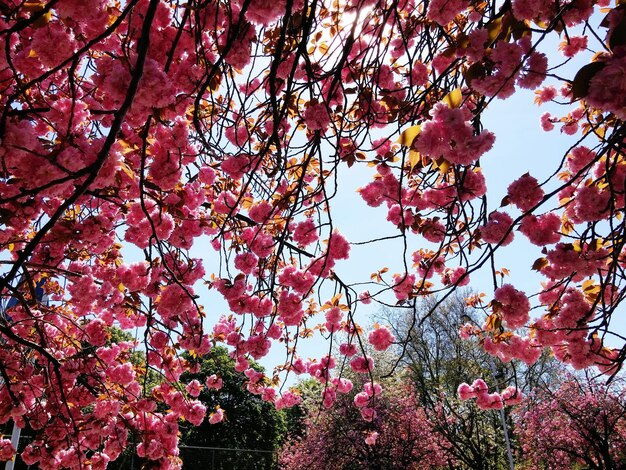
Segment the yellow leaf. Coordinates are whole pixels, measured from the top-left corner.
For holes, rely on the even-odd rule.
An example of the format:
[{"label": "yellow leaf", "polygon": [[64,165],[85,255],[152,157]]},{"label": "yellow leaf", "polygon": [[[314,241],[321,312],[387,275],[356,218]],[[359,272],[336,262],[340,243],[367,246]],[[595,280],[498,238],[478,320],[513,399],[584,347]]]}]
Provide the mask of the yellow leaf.
[{"label": "yellow leaf", "polygon": [[404,130],[401,134],[397,142],[402,145],[409,147],[413,143],[414,139],[418,136],[421,131],[421,125],[414,125]]},{"label": "yellow leaf", "polygon": [[500,328],[501,326],[502,320],[500,316],[496,314],[493,314],[488,317],[486,322],[485,325],[487,331],[493,331]]},{"label": "yellow leaf", "polygon": [[565,218],[564,221],[562,216],[562,224],[561,231],[564,235],[568,235],[572,232],[574,228],[574,225],[569,219]]},{"label": "yellow leaf", "polygon": [[591,241],[588,246],[588,249],[592,251],[596,251],[603,247],[604,243],[604,240],[600,237]]},{"label": "yellow leaf", "polygon": [[597,296],[601,291],[601,287],[592,280],[588,280],[582,283],[582,288],[585,298],[588,302],[594,304],[597,300]]},{"label": "yellow leaf", "polygon": [[599,292],[600,288],[593,280],[589,279],[582,283],[582,288],[583,292]]},{"label": "yellow leaf", "polygon": [[486,27],[488,34],[489,45],[493,44],[497,38],[500,34],[502,27],[502,17],[498,17],[487,24]]},{"label": "yellow leaf", "polygon": [[134,174],[132,170],[126,163],[122,163],[120,166],[120,169],[132,180],[134,180]]},{"label": "yellow leaf", "polygon": [[442,101],[446,104],[451,108],[459,108],[462,103],[462,93],[460,88],[456,88],[456,89],[447,94]]},{"label": "yellow leaf", "polygon": [[421,163],[421,154],[418,152],[413,150],[409,150],[409,160],[410,168],[412,169],[420,163]]},{"label": "yellow leaf", "polygon": [[44,7],[44,3],[40,1],[27,1],[22,4],[25,11],[30,12],[36,12],[42,10]]},{"label": "yellow leaf", "polygon": [[443,158],[440,158],[436,160],[433,160],[433,167],[438,168],[441,174],[445,174],[449,169],[451,165],[448,161]]},{"label": "yellow leaf", "polygon": [[548,266],[549,262],[548,262],[547,258],[543,257],[536,260],[535,261],[532,266],[532,270],[539,271],[543,269],[544,267]]},{"label": "yellow leaf", "polygon": [[342,297],[343,294],[341,293],[337,293],[339,294],[334,295],[330,302],[333,306],[337,306],[339,302],[339,301]]},{"label": "yellow leaf", "polygon": [[457,36],[456,41],[457,45],[462,48],[466,48],[471,45],[470,44],[470,40],[468,36],[464,33],[461,33]]},{"label": "yellow leaf", "polygon": [[34,49],[32,49],[29,51],[28,58],[30,58],[37,57],[38,55]]},{"label": "yellow leaf", "polygon": [[[36,1],[32,2],[24,2],[23,6],[24,10],[32,14],[31,16],[33,16],[45,9],[46,5],[41,1]],[[42,27],[48,24],[52,17],[52,11],[48,9],[48,11],[36,19],[33,23],[33,27],[38,28]]]},{"label": "yellow leaf", "polygon": [[131,147],[129,143],[122,139],[118,139],[118,143],[121,148],[121,152],[123,156],[129,153],[133,152],[134,149]]}]

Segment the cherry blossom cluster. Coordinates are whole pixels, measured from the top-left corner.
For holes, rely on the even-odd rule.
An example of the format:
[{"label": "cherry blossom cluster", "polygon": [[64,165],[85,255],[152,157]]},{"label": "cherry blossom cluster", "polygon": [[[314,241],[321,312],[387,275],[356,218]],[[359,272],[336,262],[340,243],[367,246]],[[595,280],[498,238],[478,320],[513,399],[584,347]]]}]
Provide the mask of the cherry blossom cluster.
[{"label": "cherry blossom cluster", "polygon": [[483,410],[496,409],[502,409],[504,405],[514,405],[518,404],[522,401],[523,397],[522,393],[515,386],[509,386],[500,393],[497,392],[489,393],[486,383],[481,379],[476,379],[471,386],[463,382],[458,388],[458,394],[461,400],[468,400],[474,398],[476,399],[476,405]]}]

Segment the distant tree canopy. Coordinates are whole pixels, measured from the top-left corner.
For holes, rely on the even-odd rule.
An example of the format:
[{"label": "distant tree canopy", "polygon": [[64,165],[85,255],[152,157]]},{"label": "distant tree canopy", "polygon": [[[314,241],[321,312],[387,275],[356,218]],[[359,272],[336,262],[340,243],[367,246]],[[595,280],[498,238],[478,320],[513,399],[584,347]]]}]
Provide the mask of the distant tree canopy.
[{"label": "distant tree canopy", "polygon": [[594,377],[583,374],[565,374],[561,386],[555,389],[544,387],[537,387],[515,411],[515,432],[520,442],[520,453],[527,468],[539,469],[584,468],[595,470],[620,470],[626,468],[626,384],[621,376],[608,385]]},{"label": "distant tree canopy", "polygon": [[450,453],[455,456],[459,468],[492,470],[510,468],[504,432],[504,425],[508,434],[512,454],[516,453],[517,443],[514,439],[514,425],[511,415],[513,408],[505,407],[503,413],[499,410],[481,410],[473,401],[461,401],[456,392],[462,383],[473,382],[476,377],[483,377],[498,391],[502,391],[511,383],[515,383],[521,393],[526,393],[537,385],[558,387],[564,366],[545,352],[531,367],[516,358],[506,363],[487,352],[476,338],[462,339],[462,328],[477,328],[481,313],[471,305],[475,294],[467,289],[457,291],[433,309],[438,302],[436,298],[426,300],[420,304],[416,315],[403,309],[398,309],[384,313],[400,334],[408,337],[401,363],[407,366],[421,403],[436,430],[450,443]]},{"label": "distant tree canopy", "polygon": [[336,470],[384,469],[389,470],[426,469],[443,468],[451,458],[447,451],[447,443],[434,434],[431,425],[420,406],[411,384],[396,379],[394,384],[386,383],[388,393],[379,396],[374,388],[369,388],[375,396],[375,402],[372,406],[373,414],[366,419],[360,419],[358,394],[349,392],[339,398],[331,409],[309,409],[305,436],[292,438],[282,450],[280,462],[282,468],[290,470],[307,470],[313,468]]}]

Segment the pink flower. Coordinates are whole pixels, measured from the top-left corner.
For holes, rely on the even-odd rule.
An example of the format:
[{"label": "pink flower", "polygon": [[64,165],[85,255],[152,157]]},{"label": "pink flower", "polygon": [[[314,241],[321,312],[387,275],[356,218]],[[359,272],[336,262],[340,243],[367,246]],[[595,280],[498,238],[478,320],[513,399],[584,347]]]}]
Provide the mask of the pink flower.
[{"label": "pink flower", "polygon": [[203,422],[206,415],[206,407],[196,400],[191,402],[190,403],[187,410],[185,414],[185,418],[193,425],[198,426]]},{"label": "pink flower", "polygon": [[540,246],[557,243],[561,237],[559,231],[561,227],[561,220],[559,216],[553,212],[550,212],[537,217],[533,215],[528,215],[522,220],[519,229],[529,240],[533,244]]},{"label": "pink flower", "polygon": [[346,238],[342,234],[337,231],[334,231],[328,241],[328,250],[327,248],[328,255],[332,260],[343,259],[348,259],[350,250],[350,245]]},{"label": "pink flower", "polygon": [[543,199],[544,193],[535,178],[527,173],[509,185],[508,190],[508,199],[522,211],[528,211],[538,204]]},{"label": "pink flower", "polygon": [[515,405],[521,403],[524,397],[522,393],[514,386],[509,386],[503,390],[501,396],[507,405]]},{"label": "pink flower", "polygon": [[318,230],[315,222],[309,218],[293,225],[292,230],[293,230],[292,235],[295,242],[301,247],[305,247],[314,242],[318,239]]},{"label": "pink flower", "polygon": [[469,165],[477,160],[493,146],[495,139],[493,133],[483,131],[474,136],[474,130],[470,122],[471,114],[466,108],[451,108],[439,102],[431,111],[432,119],[424,124],[418,137],[413,145],[422,154],[436,160],[441,157],[454,164]]},{"label": "pink flower", "polygon": [[585,99],[589,105],[598,108],[603,111],[615,114],[617,118],[624,120],[626,117],[626,86],[623,79],[626,75],[626,56],[620,55],[613,55],[606,63],[603,69],[599,72],[594,74],[589,83],[589,90]]},{"label": "pink flower", "polygon": [[[469,170],[465,172],[462,178],[457,182],[459,194],[459,199],[462,201],[469,201],[476,198],[481,197],[486,194],[487,190],[485,179],[483,173],[477,169],[473,171]],[[408,222],[407,225],[411,225]]]},{"label": "pink flower", "polygon": [[543,82],[546,76],[548,65],[547,55],[533,50],[528,58],[523,68],[517,81],[517,83],[521,88],[534,89],[540,86]]},{"label": "pink flower", "polygon": [[513,232],[512,230],[507,234],[513,224],[513,220],[507,213],[495,211],[490,214],[488,223],[480,229],[482,238],[486,243],[495,244],[500,243],[502,247],[510,244],[513,239]]},{"label": "pink flower", "polygon": [[310,272],[304,272],[292,266],[288,266],[278,275],[278,280],[283,286],[292,288],[296,292],[303,295],[308,293],[315,283],[316,279]]},{"label": "pink flower", "polygon": [[363,292],[359,293],[359,300],[364,304],[370,304],[372,300],[372,298],[370,295],[369,291],[361,291]]},{"label": "pink flower", "polygon": [[324,132],[328,127],[330,123],[330,117],[326,106],[322,103],[311,102],[304,113],[304,121],[310,131],[316,131],[318,130]]},{"label": "pink flower", "polygon": [[535,97],[535,102],[539,104],[547,103],[547,102],[551,101],[556,98],[557,94],[557,90],[552,86],[545,86],[540,89],[535,91],[536,99]]},{"label": "pink flower", "polygon": [[587,48],[588,40],[588,36],[570,36],[559,45],[559,49],[563,54],[566,57],[570,58],[583,51]]},{"label": "pink flower", "polygon": [[[277,21],[280,17],[285,15],[286,9],[286,0],[275,0],[271,1],[263,0],[251,0],[248,8],[246,11],[246,17],[251,21],[260,24],[264,26],[268,26]],[[294,2],[294,10],[298,9],[297,4],[301,6],[301,2]]]},{"label": "pink flower", "polygon": [[273,251],[275,242],[272,236],[264,231],[262,227],[256,228],[245,228],[241,236],[244,241],[245,241],[252,252],[260,258],[268,257]]},{"label": "pink flower", "polygon": [[502,409],[504,405],[502,399],[499,394],[494,392],[495,393],[489,394],[485,393],[478,396],[476,400],[476,404],[479,408],[483,410],[496,409]]},{"label": "pink flower", "polygon": [[241,271],[245,274],[251,274],[257,266],[258,260],[257,256],[250,252],[240,253],[235,256],[235,267]]},{"label": "pink flower", "polygon": [[223,421],[225,417],[225,415],[222,409],[218,406],[215,412],[210,414],[209,419],[209,423],[212,424],[216,424]]},{"label": "pink flower", "polygon": [[596,158],[596,153],[592,151],[588,148],[584,146],[575,147],[567,157],[567,165],[571,173],[576,174],[591,163]]},{"label": "pink flower", "polygon": [[509,328],[514,329],[523,327],[529,320],[530,303],[527,297],[523,292],[516,289],[510,284],[505,284],[494,292],[494,299],[500,304],[500,308],[504,322]]},{"label": "pink flower", "polygon": [[221,389],[223,385],[223,381],[221,377],[219,377],[215,374],[214,374],[206,378],[206,385],[208,389],[212,389],[217,390]]},{"label": "pink flower", "polygon": [[610,211],[610,203],[612,195],[611,190],[604,190],[595,185],[590,186],[582,186],[576,193],[574,204],[574,210],[577,222],[593,222],[606,218]]},{"label": "pink flower", "polygon": [[376,417],[377,415],[376,411],[372,408],[368,407],[362,407],[360,411],[363,420],[368,422],[372,422]]},{"label": "pink flower", "polygon": [[376,441],[379,435],[379,433],[374,431],[369,433],[365,439],[365,443],[369,446],[372,446],[376,444]]},{"label": "pink flower", "polygon": [[261,201],[249,209],[249,215],[251,219],[259,223],[265,222],[270,216],[274,208],[271,204],[265,201]]},{"label": "pink flower", "polygon": [[378,207],[384,202],[386,194],[386,190],[384,182],[380,180],[376,180],[358,189],[361,196],[368,206],[373,207]]},{"label": "pink flower", "polygon": [[338,378],[333,378],[331,382],[336,388],[338,392],[343,393],[348,393],[352,390],[353,386],[353,382],[348,379],[344,378],[340,378],[336,377]]},{"label": "pink flower", "polygon": [[109,369],[109,377],[111,381],[119,384],[123,386],[127,386],[134,380],[135,374],[133,367],[131,363],[123,363]]},{"label": "pink flower", "polygon": [[342,343],[339,348],[340,354],[344,355],[348,357],[354,356],[357,352],[357,348],[355,344],[351,343]]},{"label": "pink flower", "polygon": [[350,361],[350,365],[353,371],[359,373],[369,373],[373,368],[373,359],[369,357],[365,358],[365,357],[360,356],[355,358]]},{"label": "pink flower", "polygon": [[340,307],[332,307],[326,311],[325,315],[326,321],[326,328],[330,331],[335,331],[339,330],[341,321],[343,316]]},{"label": "pink flower", "polygon": [[256,371],[255,369],[249,368],[244,371],[244,375],[249,379],[250,383],[254,384],[259,382],[262,378],[264,374],[260,371]]},{"label": "pink flower", "polygon": [[361,392],[357,394],[356,394],[354,398],[354,402],[355,404],[358,408],[362,408],[366,406],[370,402],[370,398],[372,398],[365,392]]},{"label": "pink flower", "polygon": [[391,333],[386,327],[379,327],[370,332],[368,336],[368,340],[374,347],[378,351],[384,351],[395,341],[395,337]]},{"label": "pink flower", "polygon": [[460,337],[465,340],[470,338],[476,332],[474,332],[476,327],[469,323],[466,323],[461,326],[459,333]]},{"label": "pink flower", "polygon": [[364,390],[367,394],[368,396],[372,397],[380,395],[382,392],[382,388],[380,384],[376,383],[366,382],[364,385]]},{"label": "pink flower", "polygon": [[277,409],[287,408],[295,406],[301,402],[301,397],[298,395],[290,391],[285,391],[280,397],[275,400],[275,405]]},{"label": "pink flower", "polygon": [[465,401],[471,398],[475,398],[477,395],[476,393],[470,385],[466,383],[461,383],[463,384],[460,384],[457,390],[458,395],[461,400]]},{"label": "pink flower", "polygon": [[428,3],[427,17],[443,26],[452,21],[457,14],[467,9],[469,5],[466,1],[462,0],[447,1],[443,0],[435,0]]},{"label": "pink flower", "polygon": [[261,395],[261,399],[264,401],[269,402],[274,402],[276,395],[276,391],[274,388],[270,387],[264,387]]},{"label": "pink flower", "polygon": [[87,323],[84,329],[90,343],[95,346],[100,346],[104,345],[108,337],[107,324],[101,319],[95,319]]},{"label": "pink flower", "polygon": [[323,403],[324,407],[329,408],[335,403],[336,399],[336,392],[334,389],[330,388],[326,388],[322,391],[322,395]]},{"label": "pink flower", "polygon": [[444,285],[454,285],[459,287],[464,286],[469,284],[470,278],[466,273],[466,269],[461,266],[453,268],[445,268],[442,274],[442,281]]},{"label": "pink flower", "polygon": [[544,131],[548,132],[554,129],[554,124],[555,120],[550,113],[545,113],[541,116],[540,120],[541,126]]},{"label": "pink flower", "polygon": [[[441,243],[444,239],[446,235],[446,229],[442,222],[438,220],[430,219],[424,219],[420,228],[420,233],[424,238],[430,242],[435,243]],[[438,191],[432,191],[430,195],[437,192]],[[445,204],[441,206],[442,208]]]},{"label": "pink flower", "polygon": [[0,461],[7,461],[12,459],[16,455],[16,451],[9,439],[0,439]]},{"label": "pink flower", "polygon": [[[226,158],[222,161],[221,168],[222,171],[232,178],[237,180],[242,178],[246,172],[250,171],[250,165],[251,161],[249,156],[244,154],[239,155],[234,155]],[[245,128],[242,129],[247,132]]]},{"label": "pink flower", "polygon": [[485,393],[489,390],[484,380],[480,379],[476,379],[472,384],[471,387],[473,392],[477,394],[480,394]]},{"label": "pink flower", "polygon": [[279,318],[288,326],[293,326],[298,325],[304,316],[304,313],[302,301],[302,296],[297,294],[291,293],[286,290],[282,290],[279,299],[277,310],[279,314]]},{"label": "pink flower", "polygon": [[198,397],[202,389],[202,386],[199,381],[194,379],[188,385],[187,383],[186,389],[189,394],[190,395],[194,397]]},{"label": "pink flower", "polygon": [[408,274],[394,274],[393,277],[394,284],[392,288],[398,300],[404,300],[408,298],[412,295],[416,278],[414,274]]},{"label": "pink flower", "polygon": [[411,85],[417,87],[424,86],[428,82],[429,74],[427,66],[421,62],[418,61],[413,63],[410,77]]}]

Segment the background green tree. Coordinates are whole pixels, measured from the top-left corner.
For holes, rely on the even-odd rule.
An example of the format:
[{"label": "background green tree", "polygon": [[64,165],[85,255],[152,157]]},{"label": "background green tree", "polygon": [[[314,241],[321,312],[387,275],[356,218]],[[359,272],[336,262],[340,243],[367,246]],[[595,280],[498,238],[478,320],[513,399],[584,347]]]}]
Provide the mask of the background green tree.
[{"label": "background green tree", "polygon": [[[181,378],[182,383],[188,383],[195,379],[204,384],[207,377],[217,373],[222,379],[223,385],[220,390],[210,390],[203,388],[199,398],[207,408],[207,414],[213,412],[218,404],[225,412],[226,418],[222,423],[210,424],[208,418],[199,426],[195,427],[186,423],[182,423],[181,452],[184,468],[191,469],[209,468],[220,469],[266,469],[273,468],[275,459],[274,454],[284,439],[287,429],[286,413],[276,409],[273,404],[262,400],[259,396],[253,395],[246,390],[246,376],[235,370],[235,361],[230,357],[226,348],[217,346],[213,348],[208,355],[199,360],[199,369],[197,373],[186,373]],[[264,370],[261,366],[251,361],[251,367],[259,371]],[[217,449],[200,449],[200,447],[211,447]]]}]

